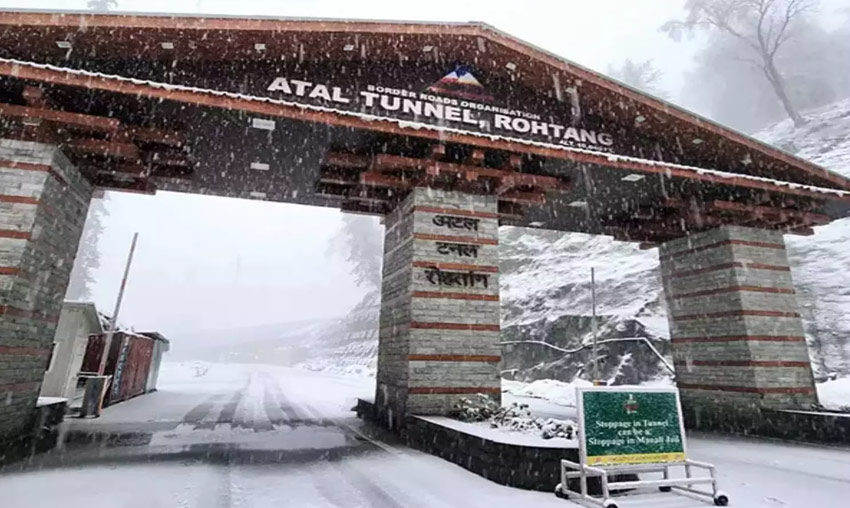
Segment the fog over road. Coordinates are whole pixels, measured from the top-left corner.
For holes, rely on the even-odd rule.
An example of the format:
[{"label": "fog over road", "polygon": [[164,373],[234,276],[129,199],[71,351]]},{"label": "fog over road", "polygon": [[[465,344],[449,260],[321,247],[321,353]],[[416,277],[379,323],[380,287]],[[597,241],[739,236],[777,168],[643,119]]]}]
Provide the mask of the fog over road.
[{"label": "fog over road", "polygon": [[[0,476],[3,508],[179,507],[183,508],[348,507],[552,507],[576,506],[549,493],[524,491],[500,486],[445,461],[407,448],[390,435],[377,432],[356,419],[351,409],[357,396],[370,396],[375,379],[336,376],[268,365],[165,364],[159,391],[107,408],[100,419],[68,420],[65,451],[35,457],[29,464],[10,468]],[[692,457],[718,464],[721,486],[730,496],[733,506],[760,507],[834,505],[837,499],[850,495],[850,455],[848,451],[716,437],[694,437],[689,442]],[[620,501],[620,507],[682,508],[708,505],[677,496],[652,494]]]}]

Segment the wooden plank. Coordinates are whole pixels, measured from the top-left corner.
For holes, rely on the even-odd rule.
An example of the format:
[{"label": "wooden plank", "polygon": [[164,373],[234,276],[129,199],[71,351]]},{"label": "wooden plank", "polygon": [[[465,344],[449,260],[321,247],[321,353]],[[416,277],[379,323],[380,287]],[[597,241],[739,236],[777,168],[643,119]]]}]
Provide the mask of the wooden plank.
[{"label": "wooden plank", "polygon": [[154,143],[177,147],[185,145],[185,138],[183,134],[175,131],[169,131],[161,129],[133,126],[135,127],[126,127],[124,131],[128,137],[133,140],[149,143]]},{"label": "wooden plank", "polygon": [[114,119],[90,115],[81,114],[49,109],[0,103],[0,115],[12,117],[24,118],[39,119],[72,126],[81,130],[92,132],[101,132],[112,133],[117,131],[121,125],[119,121]]},{"label": "wooden plank", "polygon": [[506,162],[506,166],[505,169],[517,171],[520,171],[522,167],[522,156],[519,154],[510,154]]},{"label": "wooden plank", "polygon": [[137,164],[117,164],[111,169],[102,169],[97,173],[119,173],[123,175],[131,175],[140,177],[145,176],[150,172],[147,167]]},{"label": "wooden plank", "polygon": [[132,179],[128,180],[116,179],[114,175],[106,174],[98,174],[94,182],[95,187],[110,190],[116,190],[124,192],[131,192],[149,195],[154,195],[156,192],[156,186],[148,179]]},{"label": "wooden plank", "polygon": [[48,108],[49,104],[44,92],[41,88],[29,85],[23,87],[22,96],[29,107],[39,108]]},{"label": "wooden plank", "polygon": [[477,148],[472,150],[468,158],[467,163],[468,164],[476,166],[479,166],[483,164],[485,159],[485,150]]},{"label": "wooden plank", "polygon": [[369,157],[350,153],[338,152],[328,152],[325,157],[323,165],[341,168],[367,168],[369,165]]},{"label": "wooden plank", "polygon": [[72,150],[95,156],[128,159],[139,160],[140,156],[139,148],[132,144],[115,142],[106,140],[94,139],[75,139],[65,145]]},{"label": "wooden plank", "polygon": [[543,204],[546,202],[546,192],[541,190],[539,191],[522,192],[520,191],[510,191],[499,196],[499,200],[502,201],[514,203]]},{"label": "wooden plank", "polygon": [[178,153],[171,152],[173,153],[145,150],[145,159],[148,163],[160,166],[181,167],[187,168],[191,166],[191,162],[187,159],[185,155]]},{"label": "wooden plank", "polygon": [[810,224],[819,225],[827,224],[832,221],[828,216],[821,214],[765,206],[753,205],[728,201],[714,201],[706,205],[707,210],[712,211],[729,212],[747,215],[751,215],[757,218],[774,218],[783,221],[790,219],[796,219]]},{"label": "wooden plank", "polygon": [[341,186],[347,187],[351,187],[359,185],[358,181],[344,179],[331,177],[322,177],[317,181],[322,184]]},{"label": "wooden plank", "polygon": [[431,158],[436,160],[440,160],[445,157],[446,153],[446,148],[445,144],[439,143],[440,144],[435,144],[431,146],[430,153]]},{"label": "wooden plank", "polygon": [[789,233],[802,236],[811,236],[815,234],[814,230],[810,227],[801,226],[797,227],[793,226],[785,230]]},{"label": "wooden plank", "polygon": [[376,187],[387,187],[392,188],[407,189],[413,186],[417,181],[395,177],[372,171],[369,171],[361,173],[359,183],[365,186]]}]

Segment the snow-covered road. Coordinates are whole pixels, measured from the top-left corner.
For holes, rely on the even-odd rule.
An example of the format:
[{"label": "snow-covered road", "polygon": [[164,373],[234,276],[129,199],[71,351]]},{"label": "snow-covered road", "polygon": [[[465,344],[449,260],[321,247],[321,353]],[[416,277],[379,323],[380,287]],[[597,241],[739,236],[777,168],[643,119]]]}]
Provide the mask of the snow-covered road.
[{"label": "snow-covered road", "polygon": [[[159,391],[108,408],[100,419],[68,421],[69,436],[110,436],[110,444],[82,444],[71,440],[63,452],[39,456],[20,470],[6,470],[0,478],[0,507],[9,508],[179,507],[183,508],[374,507],[556,507],[574,506],[547,493],[529,492],[499,486],[440,459],[406,448],[388,435],[376,433],[356,419],[351,411],[355,397],[372,394],[374,379],[333,376],[296,369],[253,365],[165,364]],[[846,451],[745,440],[692,437],[689,443],[692,457],[718,464],[722,488],[729,493],[734,507],[786,507],[839,506],[850,496],[850,452]],[[621,508],[682,508],[707,505],[673,495],[653,494],[620,502]],[[549,403],[546,411],[557,412],[559,406]]]}]

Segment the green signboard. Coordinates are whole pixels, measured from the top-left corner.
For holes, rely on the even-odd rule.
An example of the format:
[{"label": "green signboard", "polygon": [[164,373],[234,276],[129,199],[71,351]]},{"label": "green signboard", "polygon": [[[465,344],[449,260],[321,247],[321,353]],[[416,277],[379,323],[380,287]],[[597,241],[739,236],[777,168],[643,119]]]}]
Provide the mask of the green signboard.
[{"label": "green signboard", "polygon": [[685,460],[685,438],[677,389],[619,389],[611,387],[577,388],[580,445],[585,465],[617,465],[680,462]]}]

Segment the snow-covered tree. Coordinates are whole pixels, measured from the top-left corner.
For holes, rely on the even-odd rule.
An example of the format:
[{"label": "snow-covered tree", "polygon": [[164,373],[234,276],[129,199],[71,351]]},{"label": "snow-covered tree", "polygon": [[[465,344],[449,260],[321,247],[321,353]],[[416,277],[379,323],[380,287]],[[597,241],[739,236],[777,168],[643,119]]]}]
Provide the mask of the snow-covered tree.
[{"label": "snow-covered tree", "polygon": [[107,11],[113,8],[117,8],[118,4],[117,0],[88,0],[87,5],[89,9],[97,11]]},{"label": "snow-covered tree", "polygon": [[718,33],[736,40],[748,50],[748,54],[730,54],[728,58],[738,58],[746,60],[759,68],[787,114],[798,126],[804,124],[805,120],[791,99],[785,78],[778,65],[779,54],[795,36],[797,28],[806,21],[808,14],[815,8],[816,0],[687,0],[684,7],[687,12],[685,19],[668,21],[661,28],[675,40],[679,39],[682,33],[700,30]]},{"label": "snow-covered tree", "polygon": [[621,66],[617,67],[613,66],[608,67],[607,73],[612,77],[639,90],[643,91],[660,98],[667,98],[669,94],[660,87],[660,81],[662,77],[662,72],[655,67],[654,63],[651,59],[641,62],[635,62],[630,59],[626,59]]},{"label": "snow-covered tree", "polygon": [[95,280],[95,272],[100,266],[100,252],[98,246],[98,241],[104,230],[103,220],[109,215],[105,202],[109,198],[105,197],[101,199],[93,199],[90,206],[89,213],[83,231],[66,294],[66,299],[79,301],[91,299],[91,287]]},{"label": "snow-covered tree", "polygon": [[377,218],[351,214],[344,214],[342,227],[331,247],[331,253],[344,253],[345,259],[351,265],[351,272],[357,284],[369,290],[380,288],[382,258],[383,234]]}]

